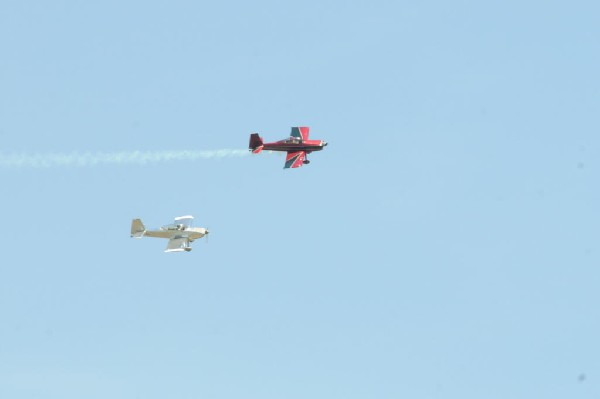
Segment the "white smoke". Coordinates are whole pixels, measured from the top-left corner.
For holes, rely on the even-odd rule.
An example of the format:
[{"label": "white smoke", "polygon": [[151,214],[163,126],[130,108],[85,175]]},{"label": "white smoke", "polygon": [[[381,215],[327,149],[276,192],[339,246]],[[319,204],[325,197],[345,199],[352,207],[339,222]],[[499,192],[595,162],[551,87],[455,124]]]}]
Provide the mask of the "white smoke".
[{"label": "white smoke", "polygon": [[0,167],[9,168],[48,168],[57,166],[64,167],[74,166],[79,167],[84,167],[100,165],[143,165],[154,163],[173,161],[193,161],[201,159],[216,159],[230,157],[239,157],[248,155],[250,151],[239,149],[220,149],[222,150],[202,151],[133,151],[113,152],[57,153],[35,154],[20,153],[14,154],[0,154]]}]

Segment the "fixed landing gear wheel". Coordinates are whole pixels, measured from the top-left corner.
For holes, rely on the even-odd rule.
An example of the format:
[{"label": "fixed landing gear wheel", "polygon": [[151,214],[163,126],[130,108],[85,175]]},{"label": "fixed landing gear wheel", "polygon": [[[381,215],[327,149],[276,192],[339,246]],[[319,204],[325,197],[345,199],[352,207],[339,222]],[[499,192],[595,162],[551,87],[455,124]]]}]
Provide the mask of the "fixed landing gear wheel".
[{"label": "fixed landing gear wheel", "polygon": [[308,160],[304,160],[303,162],[304,164],[308,164],[311,162]]}]

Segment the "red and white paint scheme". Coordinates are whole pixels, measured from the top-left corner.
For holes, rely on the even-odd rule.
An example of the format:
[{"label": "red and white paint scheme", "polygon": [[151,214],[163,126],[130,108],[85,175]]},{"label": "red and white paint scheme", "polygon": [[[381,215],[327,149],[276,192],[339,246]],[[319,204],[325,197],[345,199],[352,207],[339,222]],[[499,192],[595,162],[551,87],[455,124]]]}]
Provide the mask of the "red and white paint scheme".
[{"label": "red and white paint scheme", "polygon": [[258,133],[252,133],[250,136],[249,148],[253,153],[257,154],[264,150],[271,151],[283,151],[287,152],[286,160],[284,168],[297,168],[310,162],[307,158],[307,154],[316,151],[322,150],[328,143],[322,140],[309,140],[309,127],[292,127],[290,137],[287,139],[269,143],[264,143]]}]

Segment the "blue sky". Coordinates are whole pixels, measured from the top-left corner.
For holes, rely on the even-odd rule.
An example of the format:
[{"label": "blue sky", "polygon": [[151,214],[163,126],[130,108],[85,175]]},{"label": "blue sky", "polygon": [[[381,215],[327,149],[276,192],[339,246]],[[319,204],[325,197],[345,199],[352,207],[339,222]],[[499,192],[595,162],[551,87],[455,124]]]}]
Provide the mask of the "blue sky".
[{"label": "blue sky", "polygon": [[[0,396],[15,398],[330,398],[591,398],[600,395],[599,243],[600,67],[598,4],[591,1],[418,2],[382,1],[228,2],[4,1],[0,5],[0,155],[144,151],[244,149],[252,131],[270,140],[285,138],[291,126],[311,126],[311,137],[331,143],[323,152],[310,155],[311,164],[298,170],[282,170],[284,157],[273,154],[150,164],[0,168],[3,194],[0,267]],[[129,238],[130,219],[138,217],[154,228],[187,213],[212,231],[210,243],[196,242],[190,254],[164,254],[164,241]]]}]

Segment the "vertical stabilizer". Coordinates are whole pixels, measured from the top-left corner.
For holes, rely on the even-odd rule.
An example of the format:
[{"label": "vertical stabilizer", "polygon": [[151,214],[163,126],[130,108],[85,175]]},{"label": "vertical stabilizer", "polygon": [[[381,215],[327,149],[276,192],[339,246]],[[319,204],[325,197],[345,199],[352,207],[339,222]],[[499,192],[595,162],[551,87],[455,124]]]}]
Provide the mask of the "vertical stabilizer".
[{"label": "vertical stabilizer", "polygon": [[258,133],[253,133],[250,135],[249,148],[252,152],[256,154],[261,152],[263,148],[263,140],[259,135]]},{"label": "vertical stabilizer", "polygon": [[143,236],[146,230],[144,225],[141,220],[142,219],[134,219],[132,220],[131,229],[131,237],[140,238]]}]

